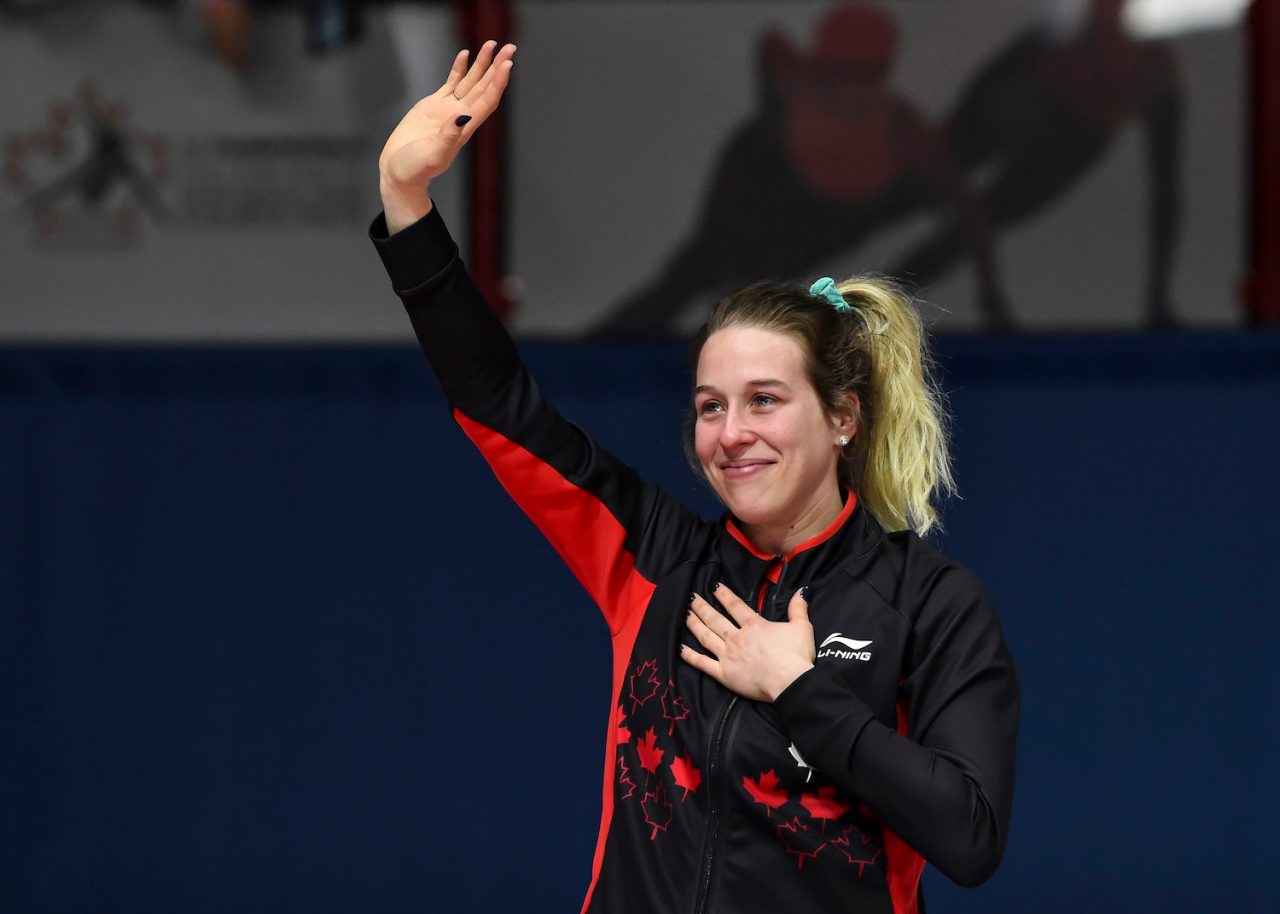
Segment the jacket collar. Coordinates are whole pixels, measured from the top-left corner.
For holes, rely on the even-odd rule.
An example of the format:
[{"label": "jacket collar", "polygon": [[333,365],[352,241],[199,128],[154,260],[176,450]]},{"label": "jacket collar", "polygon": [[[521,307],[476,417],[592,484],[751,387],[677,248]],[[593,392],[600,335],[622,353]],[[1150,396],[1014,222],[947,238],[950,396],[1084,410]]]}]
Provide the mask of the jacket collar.
[{"label": "jacket collar", "polygon": [[819,583],[873,549],[883,536],[881,527],[860,502],[855,493],[850,491],[838,516],[821,532],[798,545],[785,555],[763,552],[753,545],[743,532],[737,519],[727,514],[723,522],[728,541],[722,554],[724,582],[759,610],[761,597],[768,589],[765,584],[777,584],[786,600],[798,588]]}]

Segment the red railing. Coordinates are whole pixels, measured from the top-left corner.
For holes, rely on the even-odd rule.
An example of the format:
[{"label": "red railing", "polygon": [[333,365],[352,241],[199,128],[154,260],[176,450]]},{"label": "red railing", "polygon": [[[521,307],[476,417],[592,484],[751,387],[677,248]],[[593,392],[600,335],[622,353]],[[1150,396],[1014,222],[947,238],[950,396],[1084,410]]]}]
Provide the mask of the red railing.
[{"label": "red railing", "polygon": [[[497,111],[474,136],[469,145],[468,193],[470,225],[469,267],[478,286],[498,315],[504,319],[510,316],[516,304],[511,298],[506,280],[508,257],[506,209],[508,200],[506,158],[509,133],[507,129],[512,100],[508,93]],[[501,43],[514,40],[516,29],[515,15],[511,0],[456,0],[458,27],[465,46],[475,51],[483,41],[492,38]]]},{"label": "red railing", "polygon": [[1247,186],[1250,214],[1249,264],[1241,293],[1253,324],[1280,324],[1280,0],[1253,0],[1248,17],[1250,103],[1249,107],[1251,172]]}]

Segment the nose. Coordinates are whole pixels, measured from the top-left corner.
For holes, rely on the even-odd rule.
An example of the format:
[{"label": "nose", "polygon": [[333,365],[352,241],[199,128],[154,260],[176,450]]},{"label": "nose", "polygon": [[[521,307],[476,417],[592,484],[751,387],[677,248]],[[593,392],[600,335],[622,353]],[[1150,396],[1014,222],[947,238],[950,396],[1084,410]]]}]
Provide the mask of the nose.
[{"label": "nose", "polygon": [[750,417],[734,407],[730,407],[721,428],[721,448],[728,452],[749,445],[755,438],[754,432],[749,421]]}]

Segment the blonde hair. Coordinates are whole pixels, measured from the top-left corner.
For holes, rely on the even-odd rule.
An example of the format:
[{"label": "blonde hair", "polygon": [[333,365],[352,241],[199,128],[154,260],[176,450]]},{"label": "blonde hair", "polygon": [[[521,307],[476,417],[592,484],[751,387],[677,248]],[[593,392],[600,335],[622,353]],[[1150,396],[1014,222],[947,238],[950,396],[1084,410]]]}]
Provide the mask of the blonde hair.
[{"label": "blonde hair", "polygon": [[[750,326],[786,334],[798,340],[805,354],[810,382],[830,415],[848,411],[849,394],[857,394],[859,406],[854,441],[842,451],[837,469],[841,483],[856,492],[863,504],[887,530],[911,529],[921,535],[941,526],[936,498],[956,493],[949,457],[947,419],[942,392],[935,380],[924,327],[911,298],[893,282],[880,277],[856,276],[837,285],[850,309],[838,309],[827,301],[791,284],[769,281],[754,284],[722,300],[693,340],[692,359],[695,366],[703,344],[712,333],[729,326]],[[685,430],[685,448],[695,469],[700,467],[693,453],[693,416]]]}]

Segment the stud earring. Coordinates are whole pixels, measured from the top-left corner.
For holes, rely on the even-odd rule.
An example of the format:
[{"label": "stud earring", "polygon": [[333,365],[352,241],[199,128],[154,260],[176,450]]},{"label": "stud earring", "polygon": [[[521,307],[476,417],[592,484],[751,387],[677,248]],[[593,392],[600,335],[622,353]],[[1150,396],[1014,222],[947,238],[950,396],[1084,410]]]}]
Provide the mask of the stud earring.
[{"label": "stud earring", "polygon": [[841,447],[848,446],[850,439],[847,435],[841,435],[838,440]]}]

